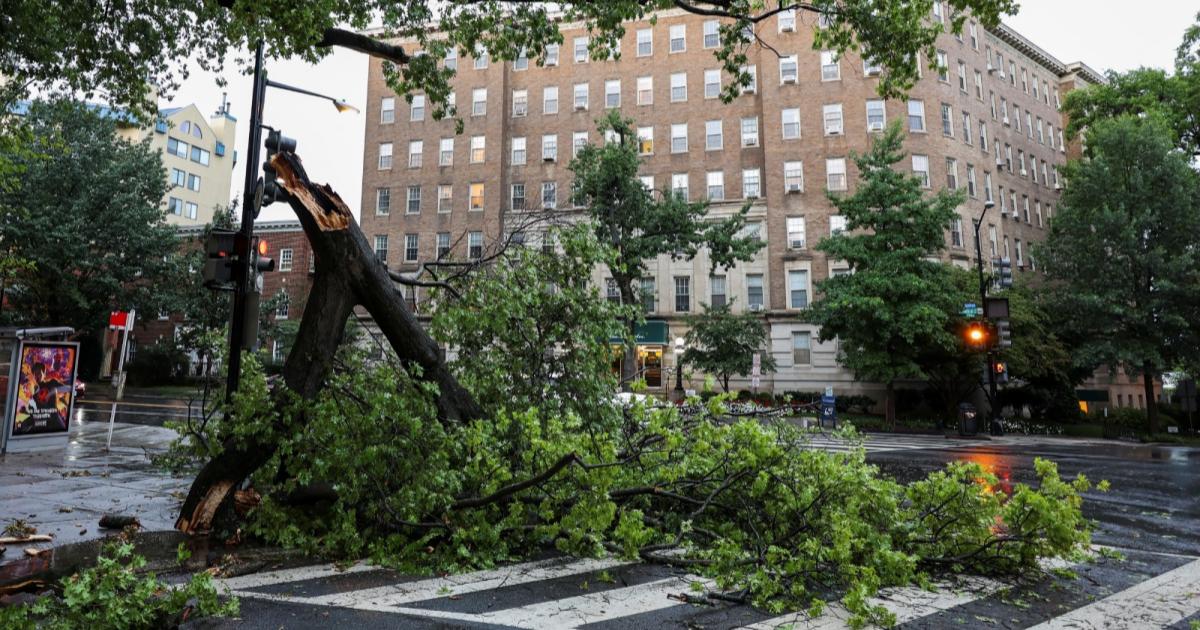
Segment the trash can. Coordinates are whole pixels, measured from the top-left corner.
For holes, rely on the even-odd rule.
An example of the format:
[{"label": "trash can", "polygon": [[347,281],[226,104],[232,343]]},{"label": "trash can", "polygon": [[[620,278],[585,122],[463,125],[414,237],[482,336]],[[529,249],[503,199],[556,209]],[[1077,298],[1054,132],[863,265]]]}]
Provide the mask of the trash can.
[{"label": "trash can", "polygon": [[836,399],[834,395],[830,394],[826,394],[821,397],[820,404],[820,420],[819,425],[823,428],[827,427],[837,429],[836,406]]},{"label": "trash can", "polygon": [[978,431],[978,427],[977,412],[975,406],[969,403],[960,403],[958,410],[959,432],[962,435],[975,435]]}]

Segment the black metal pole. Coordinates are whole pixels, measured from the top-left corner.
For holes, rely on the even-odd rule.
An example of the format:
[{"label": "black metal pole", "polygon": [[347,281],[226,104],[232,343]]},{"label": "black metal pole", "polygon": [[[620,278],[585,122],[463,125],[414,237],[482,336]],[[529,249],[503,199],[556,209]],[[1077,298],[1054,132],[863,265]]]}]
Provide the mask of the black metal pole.
[{"label": "black metal pole", "polygon": [[230,338],[227,377],[226,402],[230,402],[240,380],[241,354],[245,336],[244,319],[248,286],[250,257],[253,234],[253,224],[257,210],[256,203],[256,194],[262,135],[262,114],[266,85],[263,63],[263,42],[260,38],[256,45],[256,56],[246,159],[246,172],[241,207],[242,215],[235,247],[237,256],[233,271],[235,288],[230,328]]},{"label": "black metal pole", "polygon": [[[985,355],[989,392],[989,432],[994,435],[1000,435],[999,410],[997,395],[997,386],[993,354],[990,349]],[[980,234],[983,219],[988,209],[986,204],[983,211],[974,224],[976,254],[980,293],[980,308],[984,309],[984,317],[987,318],[986,307],[987,294],[983,268]]]}]

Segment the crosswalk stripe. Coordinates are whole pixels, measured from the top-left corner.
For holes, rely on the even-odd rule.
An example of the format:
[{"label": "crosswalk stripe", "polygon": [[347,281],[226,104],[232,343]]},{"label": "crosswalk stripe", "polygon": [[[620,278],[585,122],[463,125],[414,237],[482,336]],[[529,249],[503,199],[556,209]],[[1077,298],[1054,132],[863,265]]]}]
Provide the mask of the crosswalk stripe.
[{"label": "crosswalk stripe", "polygon": [[714,584],[709,581],[689,576],[671,578],[624,588],[610,590],[485,613],[475,614],[419,609],[399,609],[394,611],[428,617],[532,629],[559,628],[573,628],[682,605],[679,601],[672,599],[668,595],[687,592],[695,581],[707,588]]},{"label": "crosswalk stripe", "polygon": [[1171,625],[1200,611],[1200,559],[1184,565],[1133,586],[1104,599],[1082,607],[1031,628],[1030,630],[1048,630],[1101,627],[1109,629],[1163,627]]},{"label": "crosswalk stripe", "polygon": [[312,565],[252,574],[237,577],[214,580],[218,585],[237,591],[291,582],[296,582],[313,579],[333,577],[339,575],[380,569],[378,567],[360,562],[348,567],[342,568],[332,564]]},{"label": "crosswalk stripe", "polygon": [[631,562],[608,558],[573,560],[566,558],[555,558],[547,560],[523,563],[498,569],[397,584],[354,591],[293,600],[311,604],[381,611],[394,611],[396,606],[448,596],[455,596],[503,587],[535,582],[614,568]]}]

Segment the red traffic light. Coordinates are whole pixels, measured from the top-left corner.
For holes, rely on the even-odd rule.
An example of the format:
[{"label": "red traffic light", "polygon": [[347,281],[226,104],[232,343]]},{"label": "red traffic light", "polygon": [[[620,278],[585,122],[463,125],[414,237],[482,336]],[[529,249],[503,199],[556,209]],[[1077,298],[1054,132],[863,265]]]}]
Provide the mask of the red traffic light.
[{"label": "red traffic light", "polygon": [[268,242],[264,239],[259,239],[257,243],[257,250],[259,255],[264,256],[268,253],[269,249]]}]

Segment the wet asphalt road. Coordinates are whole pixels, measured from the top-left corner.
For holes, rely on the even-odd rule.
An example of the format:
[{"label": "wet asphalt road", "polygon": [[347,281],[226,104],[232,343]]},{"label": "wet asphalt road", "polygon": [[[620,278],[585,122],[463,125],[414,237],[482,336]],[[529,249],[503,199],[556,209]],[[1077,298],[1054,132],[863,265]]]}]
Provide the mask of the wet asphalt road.
[{"label": "wet asphalt road", "polygon": [[[193,413],[198,413],[201,404],[184,399],[137,395],[128,395],[117,403],[116,422],[152,426],[162,426],[167,419],[173,420],[186,419],[190,408]],[[112,408],[111,398],[85,397],[77,400],[75,406],[75,417],[85,422],[108,422]]]},{"label": "wet asphalt road", "polygon": [[[930,438],[931,445],[888,449],[889,440],[905,439],[875,435],[867,458],[886,474],[908,482],[957,459],[979,462],[1009,484],[1035,482],[1034,459],[1040,457],[1056,461],[1064,478],[1083,473],[1094,481],[1109,480],[1112,489],[1106,493],[1091,491],[1085,495],[1084,513],[1096,522],[1094,543],[1123,549],[1124,559],[1101,558],[1073,567],[1079,577],[1048,575],[1001,591],[966,598],[952,606],[902,619],[901,628],[1026,628],[1049,622],[1060,628],[1168,628],[1184,630],[1200,620],[1200,587],[1195,586],[1200,549],[1199,448],[1044,438],[1018,438],[967,444]],[[425,600],[381,606],[369,597],[353,599],[369,591],[402,592],[422,578],[366,567],[361,573],[307,578],[250,587],[242,592],[242,618],[200,625],[204,627],[255,629],[348,627],[367,628],[460,628],[569,627],[663,630],[669,628],[737,628],[753,623],[772,628],[777,619],[744,606],[703,607],[661,604],[661,597],[637,610],[629,602],[664,580],[678,579],[678,592],[686,591],[686,577],[666,567],[635,564],[610,571],[616,582],[601,582],[597,572],[585,572],[523,584],[506,583],[457,596],[441,589]],[[1126,602],[1121,596],[1149,584],[1167,584],[1181,571],[1188,575],[1184,594],[1177,593],[1168,622],[1151,621],[1166,607],[1159,595]],[[603,598],[596,621],[561,623],[562,612],[590,606],[587,597]],[[1111,611],[1084,623],[1063,616],[1089,610],[1098,602],[1116,606],[1122,618]],[[798,623],[794,627],[844,627],[826,618],[817,625]],[[550,617],[519,617],[533,611]],[[624,606],[633,612],[613,613]],[[911,592],[895,600],[912,599]]]}]

